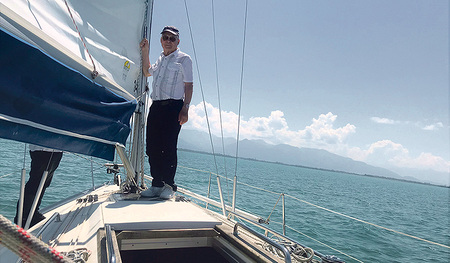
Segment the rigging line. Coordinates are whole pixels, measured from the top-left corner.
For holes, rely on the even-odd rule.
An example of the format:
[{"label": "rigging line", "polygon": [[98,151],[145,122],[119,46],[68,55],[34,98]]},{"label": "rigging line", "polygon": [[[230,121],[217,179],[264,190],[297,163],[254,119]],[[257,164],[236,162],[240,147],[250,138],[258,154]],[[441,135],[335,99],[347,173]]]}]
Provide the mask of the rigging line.
[{"label": "rigging line", "polygon": [[92,160],[92,161],[88,158],[80,154],[73,152],[64,152],[64,154],[71,154],[75,156],[86,160],[90,162],[96,163],[97,165],[102,166],[97,168],[97,169],[102,168],[106,165],[105,164]]},{"label": "rigging line", "polygon": [[14,173],[10,173],[2,176],[0,176],[0,179],[4,178],[13,174]]},{"label": "rigging line", "polygon": [[[314,204],[287,194],[284,195],[293,199],[307,204],[326,211],[357,221],[363,223],[392,232],[412,238],[426,242],[432,244],[446,248],[450,249],[450,246],[431,241],[418,237],[404,233],[374,224],[351,216],[346,215],[342,213],[331,210]],[[252,188],[266,192],[279,195],[281,193],[271,191],[261,188],[250,185],[242,182],[238,182],[238,184],[241,184],[246,186],[250,188]],[[208,171],[200,170],[188,167],[178,166],[184,168],[201,172],[206,172]]]},{"label": "rigging line", "polygon": [[[256,189],[261,191],[273,194],[279,195],[282,193],[272,191],[258,187],[248,184],[242,182],[238,182],[238,184],[244,185],[250,188]],[[217,176],[224,178],[227,180],[231,180],[233,179],[226,178],[223,176],[209,171],[192,168],[179,165],[177,167],[183,168],[200,172],[206,173],[210,173]]]},{"label": "rigging line", "polygon": [[91,172],[92,183],[92,187],[95,191],[94,175],[93,162],[93,157],[91,156],[90,160]]},{"label": "rigging line", "polygon": [[274,211],[278,203],[282,197],[283,193],[282,195],[281,193],[277,201],[269,215],[266,220],[267,222],[271,219],[270,218]]},{"label": "rigging line", "polygon": [[199,84],[201,92],[203,103],[205,114],[206,119],[209,133],[210,140],[214,162],[217,174],[219,173],[218,171],[218,167],[215,152],[213,143],[212,136],[209,119],[207,111],[205,99],[201,79],[196,52],[192,31],[188,9],[186,0],[184,0],[185,7],[188,24],[193,50],[197,73],[198,74]]},{"label": "rigging line", "polygon": [[[223,123],[221,105],[221,100],[219,84],[219,75],[218,66],[217,51],[216,36],[215,15],[214,0],[211,0],[212,18],[213,33],[214,51],[215,62],[216,78],[216,83],[218,96],[219,116],[220,127],[221,135],[222,149],[224,164],[224,173],[226,178],[228,178],[227,173],[227,169],[225,151],[224,137],[223,128]],[[228,200],[230,200],[229,192],[228,189],[229,187],[228,180],[226,180],[226,183]]]},{"label": "rigging line", "polygon": [[67,0],[64,0],[66,6],[68,10],[70,16],[78,34],[83,45],[92,63],[93,67],[93,71],[91,74],[92,78],[95,79],[98,75],[94,61],[91,55],[83,38],[74,19],[71,11],[69,6],[67,2]]},{"label": "rigging line", "polygon": [[450,249],[450,246],[449,246],[435,242],[422,238],[408,234],[395,230],[372,223],[341,213],[316,205],[304,200],[302,200],[293,196],[287,195],[286,195],[296,200],[310,205],[315,207],[347,218],[366,224],[379,228],[395,233],[409,237],[415,239],[422,241],[439,246],[449,249]]},{"label": "rigging line", "polygon": [[[152,0],[146,2],[147,8],[146,8],[144,28],[143,29],[143,33],[144,37],[147,37],[149,41],[151,41],[153,16],[154,1]],[[142,129],[142,137],[144,141],[145,136],[145,132],[146,116],[148,115],[149,107],[147,106],[149,101],[148,90],[149,92],[148,80],[144,75],[142,79],[145,81],[145,87],[144,92],[141,96],[144,98],[142,99],[144,107],[143,114],[142,118],[144,127]],[[146,147],[142,146],[141,158],[140,162],[141,166],[141,187],[145,186],[144,180],[145,168],[145,164],[144,166],[146,156],[145,152],[145,148]],[[143,74],[142,65],[142,59],[140,61],[140,74]],[[149,9],[148,7],[149,3],[151,5]],[[150,43],[149,45],[149,53],[150,51]],[[141,48],[139,52],[142,52]],[[147,25],[148,22],[148,27]],[[142,53],[141,56],[142,57]]]},{"label": "rigging line", "polygon": [[239,102],[238,118],[237,137],[236,146],[235,167],[235,178],[237,175],[237,167],[238,159],[239,143],[240,127],[241,115],[242,101],[243,81],[244,64],[245,54],[246,34],[247,21],[248,11],[248,0],[246,0],[245,11],[244,23],[243,40],[242,52],[241,67],[240,89]]},{"label": "rigging line", "polygon": [[25,142],[24,147],[24,152],[23,165],[23,169],[25,169],[26,159],[27,145]]},{"label": "rigging line", "polygon": [[48,162],[47,165],[47,167],[45,171],[48,171],[51,161],[53,157],[54,151],[52,151]]}]

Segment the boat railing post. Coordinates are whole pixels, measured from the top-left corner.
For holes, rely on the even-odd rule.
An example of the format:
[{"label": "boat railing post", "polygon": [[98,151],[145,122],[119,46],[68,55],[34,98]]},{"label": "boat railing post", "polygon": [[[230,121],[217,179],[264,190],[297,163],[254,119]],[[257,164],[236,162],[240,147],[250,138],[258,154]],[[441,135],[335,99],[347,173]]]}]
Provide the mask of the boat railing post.
[{"label": "boat railing post", "polygon": [[[211,184],[212,173],[210,172],[209,171],[210,176],[209,177],[208,189],[207,194],[207,198],[210,198]],[[207,201],[206,203],[206,209],[208,209],[208,207],[209,203]]]},{"label": "boat railing post", "polygon": [[42,190],[48,175],[48,171],[44,171],[43,175],[42,177],[37,191],[31,208],[28,215],[26,223],[24,229],[26,230],[28,229],[30,225],[39,200],[40,195],[41,197]]},{"label": "boat railing post", "polygon": [[[237,183],[237,176],[234,176],[233,181],[233,191],[232,208],[232,212],[235,213],[235,207],[236,199]],[[234,221],[234,215],[233,213],[232,218]]]},{"label": "boat railing post", "polygon": [[18,203],[17,222],[19,227],[23,227],[22,223],[23,213],[24,194],[25,186],[25,179],[26,173],[25,166],[26,162],[27,144],[23,145],[25,146],[23,160],[23,166],[21,175],[20,194]]},{"label": "boat railing post", "polygon": [[282,229],[283,235],[286,235],[286,231],[285,214],[285,195],[286,194],[282,193]]},{"label": "boat railing post", "polygon": [[19,227],[22,227],[22,225],[23,209],[24,197],[25,181],[26,171],[24,167],[22,170],[21,177],[20,194],[19,199],[18,216],[17,223]]},{"label": "boat railing post", "polygon": [[219,193],[222,206],[222,211],[224,216],[226,216],[226,209],[224,201],[223,196],[220,180],[219,175],[217,175],[217,180]]}]

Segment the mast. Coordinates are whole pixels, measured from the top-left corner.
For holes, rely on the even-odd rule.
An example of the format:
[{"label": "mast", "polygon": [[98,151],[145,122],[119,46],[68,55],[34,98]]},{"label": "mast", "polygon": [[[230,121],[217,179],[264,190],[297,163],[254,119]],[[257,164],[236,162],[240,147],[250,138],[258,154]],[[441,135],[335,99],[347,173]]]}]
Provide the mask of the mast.
[{"label": "mast", "polygon": [[[131,187],[132,185],[132,192],[137,192],[139,185],[140,178],[143,179],[144,175],[145,147],[145,119],[147,111],[147,106],[146,104],[148,96],[148,84],[147,77],[142,74],[142,63],[141,61],[141,69],[140,78],[135,89],[135,95],[138,104],[134,113],[133,133],[132,140],[132,146],[130,156],[130,161],[135,170],[134,179],[135,185],[128,182]],[[146,17],[142,29],[142,38],[149,38],[151,34],[151,26],[153,6],[153,0],[150,0],[146,2],[147,8],[145,14]]]}]

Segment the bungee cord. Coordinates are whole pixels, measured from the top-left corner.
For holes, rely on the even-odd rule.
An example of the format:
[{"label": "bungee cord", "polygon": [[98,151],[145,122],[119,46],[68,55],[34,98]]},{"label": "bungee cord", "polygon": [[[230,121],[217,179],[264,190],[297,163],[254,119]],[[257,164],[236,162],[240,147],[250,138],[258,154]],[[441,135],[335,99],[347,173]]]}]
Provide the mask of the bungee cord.
[{"label": "bungee cord", "polygon": [[76,30],[83,45],[91,61],[93,68],[93,72],[92,70],[91,75],[92,79],[95,79],[98,75],[99,74],[97,70],[93,59],[82,36],[80,32],[73,16],[70,8],[66,0],[64,0],[66,6],[69,14],[71,18]]}]

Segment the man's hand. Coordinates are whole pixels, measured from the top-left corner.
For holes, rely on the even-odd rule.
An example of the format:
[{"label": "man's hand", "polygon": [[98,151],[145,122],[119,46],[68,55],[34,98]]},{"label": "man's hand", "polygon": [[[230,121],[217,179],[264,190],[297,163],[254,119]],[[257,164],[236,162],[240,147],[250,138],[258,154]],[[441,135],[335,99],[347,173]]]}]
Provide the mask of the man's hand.
[{"label": "man's hand", "polygon": [[150,65],[149,56],[149,43],[147,39],[145,38],[140,42],[140,46],[142,53],[142,60],[143,66],[142,68],[144,76],[148,77],[152,75],[149,72]]},{"label": "man's hand", "polygon": [[188,120],[188,108],[183,105],[183,107],[179,114],[178,120],[180,124],[181,125],[185,124]]},{"label": "man's hand", "polygon": [[140,43],[140,48],[144,50],[145,48],[145,50],[149,50],[149,43],[147,39],[145,37]]}]

